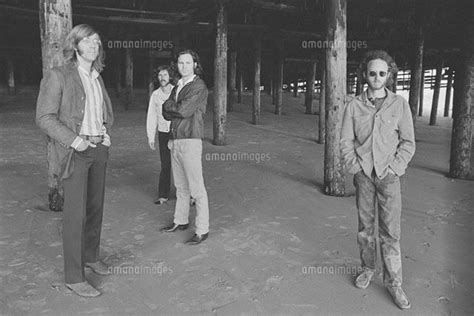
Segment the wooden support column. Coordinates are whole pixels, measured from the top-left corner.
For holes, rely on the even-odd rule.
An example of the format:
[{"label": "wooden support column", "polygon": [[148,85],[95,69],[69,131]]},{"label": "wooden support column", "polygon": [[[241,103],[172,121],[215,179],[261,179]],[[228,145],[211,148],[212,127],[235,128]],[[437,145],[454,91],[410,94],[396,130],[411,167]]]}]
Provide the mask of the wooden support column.
[{"label": "wooden support column", "polygon": [[236,91],[236,87],[237,57],[237,52],[233,50],[230,54],[229,71],[230,69],[229,88],[227,104],[227,112],[232,112],[233,110],[233,104],[235,100]]},{"label": "wooden support column", "polygon": [[[51,68],[63,65],[65,62],[62,49],[65,40],[72,28],[72,9],[70,0],[39,0],[39,15],[43,77]],[[53,144],[50,137],[46,137],[48,171],[48,186],[49,190],[48,197],[48,206],[51,211],[60,211],[63,209],[64,195],[63,183],[59,170],[55,170],[55,166],[58,165],[57,156],[53,150]]]},{"label": "wooden support column", "polygon": [[149,101],[154,90],[154,58],[152,52],[152,50],[149,51],[148,70],[148,74],[147,78],[148,86],[148,101]]},{"label": "wooden support column", "polygon": [[225,139],[226,114],[227,98],[227,18],[226,8],[224,4],[224,0],[217,0],[217,10],[216,27],[217,29],[215,51],[214,70],[214,108],[213,131],[213,143],[216,145],[225,145]]},{"label": "wooden support column", "polygon": [[[331,45],[326,50],[326,120],[326,134],[324,168],[324,190],[325,194],[333,196],[343,196],[345,193],[345,179],[339,144],[344,107],[346,99],[346,74],[347,52],[344,45]],[[327,18],[327,38],[328,42],[337,43],[346,43],[346,14],[347,5],[346,0],[327,0]]]},{"label": "wooden support column", "polygon": [[254,40],[255,44],[254,67],[254,80],[253,95],[252,118],[252,124],[259,125],[260,111],[261,96],[260,91],[261,69],[261,51],[262,49],[261,36],[259,33]]},{"label": "wooden support column", "polygon": [[133,86],[133,60],[132,49],[130,48],[126,48],[125,51],[125,110],[127,110],[131,108],[133,104],[134,95]]},{"label": "wooden support column", "polygon": [[425,89],[424,90],[425,80],[425,71],[424,66],[421,73],[420,91],[418,115],[421,116],[423,115],[424,95]]},{"label": "wooden support column", "polygon": [[442,56],[440,56],[440,58],[436,71],[435,84],[432,102],[432,106],[429,125],[434,126],[432,125],[436,125],[437,115],[439,100],[440,90],[444,61]]},{"label": "wooden support column", "polygon": [[40,27],[43,75],[50,69],[64,64],[64,58],[62,50],[63,44],[72,27],[72,13],[71,0],[39,0],[39,15]]},{"label": "wooden support column", "polygon": [[243,71],[242,66],[239,66],[237,70],[237,103],[241,104],[242,102],[242,95],[244,87],[243,76]]},{"label": "wooden support column", "polygon": [[15,72],[13,60],[11,56],[7,55],[6,58],[6,66],[8,74],[7,86],[7,90],[8,94],[12,95],[16,94],[15,77]]},{"label": "wooden support column", "polygon": [[356,89],[356,95],[360,95],[363,91],[364,80],[362,74],[360,70],[358,68],[356,78],[357,78]]},{"label": "wooden support column", "polygon": [[114,66],[115,74],[115,86],[116,96],[120,98],[122,91],[122,83],[123,65],[123,61],[122,63],[123,58],[121,53],[122,52],[119,51],[115,52],[115,59],[114,57],[115,63],[115,68]]},{"label": "wooden support column", "polygon": [[298,78],[296,74],[293,84],[294,86],[292,93],[293,91],[293,97],[297,98],[298,96]]},{"label": "wooden support column", "polygon": [[396,93],[397,91],[397,73],[394,73],[392,79],[393,81],[391,86],[390,89],[393,93]]},{"label": "wooden support column", "polygon": [[424,36],[424,10],[426,9],[423,4],[419,4],[416,9],[415,16],[417,31],[416,41],[415,46],[416,48],[414,56],[414,61],[412,65],[410,79],[409,104],[412,112],[413,124],[415,127],[416,117],[418,112],[418,108],[420,96],[421,84],[421,74],[423,67]]},{"label": "wooden support column", "polygon": [[453,70],[451,66],[448,71],[448,78],[447,82],[445,98],[444,117],[448,117],[449,116],[450,104],[451,94],[453,78]]},{"label": "wooden support column", "polygon": [[474,104],[474,85],[471,84],[474,82],[474,54],[472,48],[474,45],[471,44],[471,50],[466,49],[462,53],[462,60],[460,65],[456,67],[454,80],[453,117],[449,176],[455,178],[468,178],[471,174],[472,137],[472,111]]},{"label": "wooden support column", "polygon": [[276,84],[276,88],[275,92],[276,96],[275,103],[275,114],[277,115],[281,115],[282,113],[282,100],[283,92],[282,94],[283,80],[284,63],[283,52],[283,44],[282,39],[278,39],[277,47],[277,63]]},{"label": "wooden support column", "polygon": [[[273,72],[273,76],[272,85],[273,85],[272,90],[272,105],[276,105],[277,93],[277,80],[278,82],[277,73],[277,67],[275,67]],[[278,58],[277,59],[275,62],[277,62]]]},{"label": "wooden support column", "polygon": [[318,143],[323,144],[325,144],[326,126],[325,121],[326,123],[326,59],[324,54],[323,58],[324,57],[321,62],[321,81],[320,88],[319,111],[319,138]]},{"label": "wooden support column", "polygon": [[305,114],[311,114],[313,113],[313,109],[314,87],[315,78],[317,63],[315,60],[313,63],[312,61],[308,67],[306,82],[305,104]]}]

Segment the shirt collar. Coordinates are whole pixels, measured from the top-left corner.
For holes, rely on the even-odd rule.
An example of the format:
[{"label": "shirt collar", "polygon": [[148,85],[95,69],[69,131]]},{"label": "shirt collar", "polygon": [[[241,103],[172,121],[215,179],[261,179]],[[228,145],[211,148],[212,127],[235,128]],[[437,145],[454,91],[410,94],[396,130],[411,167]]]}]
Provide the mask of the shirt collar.
[{"label": "shirt collar", "polygon": [[96,69],[93,69],[91,73],[79,65],[78,66],[78,70],[84,74],[92,79],[98,79],[96,78],[100,75],[99,74]]},{"label": "shirt collar", "polygon": [[183,86],[187,84],[195,79],[196,75],[194,75],[185,81],[182,80],[184,79],[180,79],[179,78],[178,83],[177,85],[182,87]]},{"label": "shirt collar", "polygon": [[[366,89],[363,93],[358,96],[359,100],[363,101],[364,103],[367,102],[371,102],[368,99],[368,94]],[[394,93],[387,88],[385,87],[384,89],[386,93],[385,99],[390,99],[394,97],[395,93]]]}]

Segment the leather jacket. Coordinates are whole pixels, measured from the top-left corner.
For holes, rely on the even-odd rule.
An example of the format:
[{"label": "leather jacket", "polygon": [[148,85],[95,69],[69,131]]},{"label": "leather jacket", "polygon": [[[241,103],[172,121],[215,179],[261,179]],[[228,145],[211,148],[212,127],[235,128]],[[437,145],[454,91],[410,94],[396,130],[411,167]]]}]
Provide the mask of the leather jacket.
[{"label": "leather jacket", "polygon": [[174,87],[168,100],[163,103],[163,117],[167,120],[171,121],[170,132],[170,139],[203,138],[204,134],[204,128],[203,115],[205,114],[206,110],[208,94],[208,90],[203,80],[196,75],[193,80],[182,87],[176,99],[177,86]]}]

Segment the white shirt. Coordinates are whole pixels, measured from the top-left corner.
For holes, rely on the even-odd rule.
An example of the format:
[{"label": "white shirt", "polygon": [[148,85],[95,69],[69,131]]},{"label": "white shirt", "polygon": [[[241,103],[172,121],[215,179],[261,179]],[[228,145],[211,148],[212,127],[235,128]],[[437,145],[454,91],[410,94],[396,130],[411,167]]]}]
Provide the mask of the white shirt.
[{"label": "white shirt", "polygon": [[[103,102],[104,102],[102,89],[98,78],[99,74],[94,68],[91,73],[80,66],[78,66],[78,70],[85,94],[85,107],[83,120],[81,126],[80,135],[95,136],[104,136],[104,143],[106,146],[110,146],[110,138],[106,132],[106,128],[103,121]],[[83,139],[78,136],[70,146],[76,149],[82,140]]]},{"label": "white shirt", "polygon": [[182,78],[178,80],[177,87],[178,85],[176,92],[176,101],[177,101],[179,93],[184,86],[190,82],[193,81],[196,76],[197,75],[193,75],[185,81]]},{"label": "white shirt", "polygon": [[168,99],[171,93],[172,89],[171,88],[169,93],[164,93],[161,87],[152,92],[150,99],[147,116],[146,126],[147,136],[149,141],[155,141],[156,130],[166,133],[169,132],[171,122],[164,119],[162,112],[162,106],[164,102]]}]

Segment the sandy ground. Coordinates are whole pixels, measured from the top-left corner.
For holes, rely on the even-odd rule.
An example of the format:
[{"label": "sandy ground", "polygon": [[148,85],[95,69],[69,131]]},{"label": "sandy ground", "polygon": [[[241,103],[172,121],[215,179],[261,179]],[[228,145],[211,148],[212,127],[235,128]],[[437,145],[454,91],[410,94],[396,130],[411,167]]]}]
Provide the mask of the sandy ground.
[{"label": "sandy ground", "polygon": [[[160,233],[158,229],[172,220],[174,200],[163,206],[154,205],[159,167],[159,154],[148,149],[145,133],[145,101],[133,111],[124,112],[119,101],[115,100],[116,118],[108,170],[101,253],[104,259],[115,271],[110,277],[99,277],[89,272],[86,277],[104,293],[96,299],[79,298],[64,287],[61,233],[62,213],[37,211],[36,206],[45,203],[47,190],[44,137],[34,124],[35,91],[26,91],[15,97],[0,96],[0,315],[40,315],[73,314],[77,315],[236,314],[316,315],[337,314],[389,315],[400,313],[383,287],[380,273],[368,290],[357,290],[352,284],[353,274],[360,263],[356,241],[357,218],[351,177],[346,178],[348,197],[339,198],[322,195],[324,146],[316,143],[318,115],[304,115],[303,95],[297,98],[284,94],[284,116],[274,116],[269,96],[263,94],[262,125],[254,126],[249,123],[251,95],[244,96],[244,103],[228,114],[227,145],[220,148],[212,145],[212,115],[206,117],[203,164],[211,214],[209,239],[199,246],[187,246],[182,243],[192,235],[192,230],[171,234]],[[404,269],[404,287],[412,302],[412,310],[402,312],[407,315],[472,315],[474,311],[473,237],[474,211],[474,181],[447,179],[451,126],[451,119],[439,118],[439,126],[429,127],[424,116],[417,123],[417,152],[402,183],[404,209],[402,216],[402,249]],[[224,160],[212,160],[212,154],[235,154]],[[241,159],[243,154],[251,154],[252,160]]]}]

